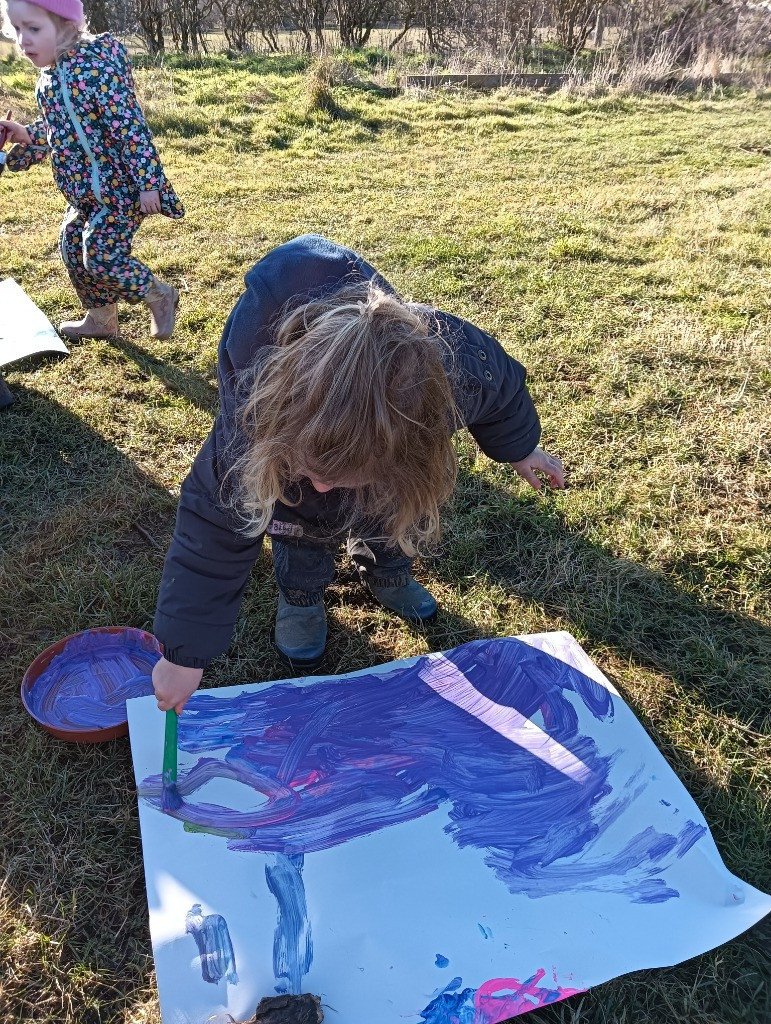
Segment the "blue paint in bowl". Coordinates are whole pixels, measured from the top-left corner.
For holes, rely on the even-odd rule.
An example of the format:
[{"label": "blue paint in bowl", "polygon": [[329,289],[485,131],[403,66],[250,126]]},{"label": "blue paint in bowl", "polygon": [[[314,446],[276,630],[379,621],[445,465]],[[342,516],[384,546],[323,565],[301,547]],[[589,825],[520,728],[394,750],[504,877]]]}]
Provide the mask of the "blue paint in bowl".
[{"label": "blue paint in bowl", "polygon": [[88,630],[66,638],[49,648],[36,658],[25,675],[21,691],[22,700],[30,715],[51,733],[61,738],[85,742],[95,742],[125,734],[127,730],[126,699],[153,693],[151,675],[154,666],[161,656],[160,644],[152,634],[135,628],[106,627]]}]

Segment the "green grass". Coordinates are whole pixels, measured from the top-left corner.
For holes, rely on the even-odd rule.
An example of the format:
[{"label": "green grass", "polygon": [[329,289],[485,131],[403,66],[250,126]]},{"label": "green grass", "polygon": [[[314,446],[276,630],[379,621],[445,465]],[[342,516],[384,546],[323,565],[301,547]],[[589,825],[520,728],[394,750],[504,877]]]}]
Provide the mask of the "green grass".
[{"label": "green grass", "polygon": [[[617,685],[704,811],[728,867],[760,888],[771,889],[769,798],[771,794],[771,537],[769,529],[769,217],[768,104],[759,95],[570,99],[512,94],[385,97],[367,82],[309,72],[304,58],[215,59],[138,68],[138,84],[170,177],[189,207],[183,223],[152,218],[138,235],[136,253],[184,291],[178,330],[169,342],[149,340],[144,309],[121,307],[122,341],[78,343],[68,360],[15,368],[6,375],[18,403],[0,415],[0,674],[0,777],[5,798],[0,843],[0,1022],[158,1024],[128,742],[98,748],[66,746],[39,731],[27,718],[16,695],[25,668],[42,648],[69,632],[104,623],[149,627],[179,485],[216,411],[215,346],[246,269],[270,248],[303,231],[318,231],[360,250],[407,295],[451,309],[494,333],[528,366],[548,449],[563,457],[572,484],[565,494],[537,495],[459,436],[461,476],[441,552],[418,570],[443,605],[439,621],[424,632],[410,629],[366,602],[346,564],[331,591],[329,672],[343,671],[487,636],[568,628]],[[764,1024],[771,1016],[771,929],[764,922],[738,940],[678,967],[625,977],[532,1017],[544,1024]],[[0,267],[21,282],[55,323],[76,306],[55,246],[63,202],[46,168],[4,177]],[[282,677],[268,640],[275,593],[267,554],[254,574],[231,649],[206,675],[208,684]],[[31,113],[33,76],[21,63],[3,63],[0,103]]]}]

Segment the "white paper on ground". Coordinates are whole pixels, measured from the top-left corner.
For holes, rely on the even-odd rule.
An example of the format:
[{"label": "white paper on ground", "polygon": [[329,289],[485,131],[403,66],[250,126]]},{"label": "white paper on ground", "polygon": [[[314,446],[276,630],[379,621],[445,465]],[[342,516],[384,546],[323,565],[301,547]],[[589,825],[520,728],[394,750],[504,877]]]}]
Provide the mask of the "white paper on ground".
[{"label": "white paper on ground", "polygon": [[[699,809],[619,695],[568,633],[547,633],[511,640],[476,641],[450,652],[349,674],[229,687],[196,693],[180,719],[179,782],[185,800],[177,818],[158,810],[165,721],[151,696],[127,702],[136,777],[152,938],[164,1024],[248,1021],[261,998],[283,991],[315,992],[336,1024],[439,1024],[452,1019],[495,1024],[634,970],[675,964],[733,938],[771,911],[771,898],[727,872]],[[185,831],[185,821],[221,828],[219,833]]]},{"label": "white paper on ground", "polygon": [[69,354],[69,350],[45,315],[26,294],[12,277],[0,281],[0,367],[5,366],[34,354],[46,352],[57,352]]}]

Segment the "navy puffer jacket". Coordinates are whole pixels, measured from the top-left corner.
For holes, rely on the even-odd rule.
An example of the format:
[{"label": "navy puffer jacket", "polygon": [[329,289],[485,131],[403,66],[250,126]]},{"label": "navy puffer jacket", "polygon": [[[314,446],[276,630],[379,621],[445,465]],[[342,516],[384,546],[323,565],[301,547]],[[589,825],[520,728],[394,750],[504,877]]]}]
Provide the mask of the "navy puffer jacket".
[{"label": "navy puffer jacket", "polygon": [[[272,340],[271,327],[277,315],[290,300],[334,290],[344,285],[375,278],[383,288],[393,290],[358,254],[317,235],[303,235],[269,252],[245,276],[246,289],[227,320],[219,348],[218,370],[221,409],[215,423],[182,486],[174,536],[165,562],[154,625],[155,633],[164,646],[165,656],[171,663],[201,668],[227,649],[251,569],[259,553],[261,540],[243,535],[232,511],[222,503],[222,485],[239,445],[237,382],[240,373],[254,366]],[[457,401],[466,426],[484,453],[498,462],[516,462],[528,456],[540,442],[540,422],[525,384],[525,367],[509,356],[495,339],[467,321],[438,311],[435,319],[455,351],[456,372],[453,377]],[[319,508],[335,501],[335,491],[312,497]]]}]

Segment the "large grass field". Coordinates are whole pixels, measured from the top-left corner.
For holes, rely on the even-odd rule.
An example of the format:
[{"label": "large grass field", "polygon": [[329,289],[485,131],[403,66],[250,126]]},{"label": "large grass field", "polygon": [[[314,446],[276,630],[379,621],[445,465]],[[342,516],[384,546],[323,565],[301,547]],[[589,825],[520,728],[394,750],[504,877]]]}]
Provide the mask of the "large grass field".
[{"label": "large grass field", "polygon": [[[583,98],[517,95],[388,95],[368,86],[365,61],[354,62],[361,80],[333,86],[331,104],[300,57],[230,61],[216,57],[197,67],[179,61],[137,70],[138,86],[171,179],[188,206],[184,222],[150,219],[137,237],[137,254],[184,291],[178,330],[169,342],[151,341],[143,307],[121,307],[121,339],[76,344],[69,359],[7,373],[18,403],[0,414],[0,781],[4,798],[0,830],[0,1022],[158,1024],[133,780],[127,739],[98,747],[68,746],[40,731],[23,712],[17,692],[25,668],[46,645],[73,631],[105,623],[149,627],[179,486],[216,412],[215,347],[247,268],[271,247],[305,231],[318,231],[361,251],[405,294],[475,320],[527,365],[544,426],[544,446],[565,460],[571,486],[565,493],[537,494],[459,435],[460,480],[441,551],[418,568],[443,607],[436,625],[415,631],[366,601],[346,563],[329,595],[331,636],[326,671],[344,671],[486,637],[564,628],[574,634],[620,690],[701,807],[729,868],[760,888],[771,889],[771,713],[770,349],[771,181],[769,100],[754,94]],[[771,925],[766,921],[729,945],[672,969],[633,974],[533,1015],[533,1024],[766,1024],[771,1017]],[[15,276],[55,323],[77,308],[56,247],[63,202],[45,167],[0,180],[0,276]],[[208,685],[284,677],[269,642],[275,591],[267,553],[253,576],[231,649],[204,677]],[[33,74],[23,63],[2,63],[0,106],[22,119],[33,111]]]}]

